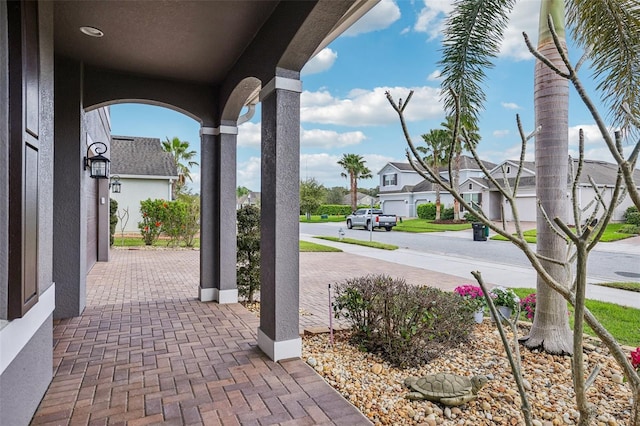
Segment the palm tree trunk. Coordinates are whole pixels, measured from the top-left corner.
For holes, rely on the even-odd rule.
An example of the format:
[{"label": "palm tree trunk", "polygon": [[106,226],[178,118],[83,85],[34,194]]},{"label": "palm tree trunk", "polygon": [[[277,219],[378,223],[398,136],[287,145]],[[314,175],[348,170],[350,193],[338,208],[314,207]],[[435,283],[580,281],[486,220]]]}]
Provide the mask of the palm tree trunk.
[{"label": "palm tree trunk", "polygon": [[[456,150],[455,160],[454,175],[452,181],[452,187],[456,190],[454,191],[459,191],[459,178],[461,163],[461,150]],[[454,198],[454,221],[458,221],[460,218],[460,208],[458,200]]]},{"label": "palm tree trunk", "polygon": [[435,220],[440,220],[441,216],[441,209],[440,190],[440,185],[436,184],[436,203],[435,201],[436,207]]},{"label": "palm tree trunk", "polygon": [[351,186],[351,197],[352,211],[356,211],[357,209],[357,180],[354,172],[350,174]]},{"label": "palm tree trunk", "polygon": [[[534,94],[536,125],[542,127],[535,140],[536,189],[537,198],[550,218],[559,217],[565,221],[567,214],[568,136],[568,82],[537,60],[535,69]],[[528,348],[540,348],[549,353],[572,353],[572,335],[568,322],[567,303],[559,294],[548,287],[539,276],[537,282],[536,312],[529,335],[523,340]],[[538,209],[537,214],[537,252],[545,257],[561,260],[565,260],[567,245],[566,241],[551,230]],[[562,0],[543,0],[541,4],[541,28],[547,28],[547,17],[552,10],[554,17],[564,17],[564,6]],[[564,69],[563,63],[550,37],[543,37],[541,32],[538,48],[541,54],[547,57],[560,69]],[[544,266],[557,281],[570,284],[570,272],[560,265],[543,261]],[[562,27],[562,39],[564,44],[564,22],[555,22],[556,28]]]}]

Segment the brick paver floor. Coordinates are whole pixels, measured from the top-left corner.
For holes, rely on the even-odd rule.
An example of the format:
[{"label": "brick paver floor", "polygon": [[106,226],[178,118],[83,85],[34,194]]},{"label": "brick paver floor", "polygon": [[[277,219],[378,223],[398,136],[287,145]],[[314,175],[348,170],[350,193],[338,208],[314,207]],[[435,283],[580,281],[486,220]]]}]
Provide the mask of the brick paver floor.
[{"label": "brick paver floor", "polygon": [[[367,420],[300,359],[273,363],[257,348],[256,335],[259,319],[239,304],[223,305],[199,302],[196,297],[199,277],[199,252],[186,250],[112,250],[110,262],[96,264],[87,278],[87,308],[80,317],[54,322],[54,378],[32,421],[32,425],[193,425],[340,424],[349,425],[368,424]],[[368,273],[384,273],[394,276],[403,276],[408,282],[451,288],[461,282],[459,278],[343,253],[301,253],[301,328],[328,325],[328,284]]]}]

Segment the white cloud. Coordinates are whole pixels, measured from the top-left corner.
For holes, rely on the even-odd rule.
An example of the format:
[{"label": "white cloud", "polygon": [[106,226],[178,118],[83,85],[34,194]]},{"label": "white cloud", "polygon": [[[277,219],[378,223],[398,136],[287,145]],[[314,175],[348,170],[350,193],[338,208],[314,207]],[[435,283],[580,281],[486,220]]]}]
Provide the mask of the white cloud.
[{"label": "white cloud", "polygon": [[504,38],[501,47],[500,56],[518,60],[526,60],[533,59],[524,42],[522,32],[526,32],[534,46],[537,44],[538,25],[540,9],[540,0],[531,0],[529,1],[522,1],[516,2],[513,10],[509,17],[509,23],[504,33]]},{"label": "white cloud", "polygon": [[502,107],[506,109],[514,110],[521,109],[521,108],[518,104],[511,102],[501,102]]},{"label": "white cloud", "polygon": [[[577,149],[579,145],[579,132],[581,128],[583,130],[585,146],[597,144],[601,144],[604,146],[605,143],[601,133],[598,128],[596,124],[590,124],[588,125],[581,125],[573,126],[569,128],[569,145],[573,146]],[[609,133],[613,135],[613,131]]]},{"label": "white cloud", "polygon": [[501,130],[497,130],[493,131],[492,135],[497,138],[501,138],[505,137],[509,135],[510,131],[506,129],[499,129]]},{"label": "white cloud", "polygon": [[251,157],[246,161],[238,163],[237,168],[237,186],[244,186],[253,191],[260,191],[260,177],[261,161],[260,157]]},{"label": "white cloud", "polygon": [[347,30],[342,34],[346,36],[355,36],[359,34],[371,32],[387,28],[392,24],[399,19],[401,15],[400,10],[396,4],[391,0],[382,0]]},{"label": "white cloud", "polygon": [[304,66],[301,71],[302,76],[309,75],[319,73],[327,70],[331,68],[335,62],[338,56],[336,52],[329,48],[324,48],[315,56],[308,62]]},{"label": "white cloud", "polygon": [[433,72],[428,75],[427,80],[430,81],[441,81],[442,79],[440,70],[434,70]]},{"label": "white cloud", "polygon": [[[517,1],[509,17],[509,22],[504,34],[499,56],[519,60],[533,59],[524,42],[521,32],[526,31],[535,46],[537,38],[540,1],[536,0]],[[421,10],[413,27],[414,31],[427,33],[430,41],[442,35],[446,22],[446,18],[453,9],[453,0],[424,0],[424,6]]]},{"label": "white cloud", "polygon": [[397,102],[399,98],[405,99],[411,89],[415,91],[409,106],[405,112],[406,121],[416,121],[443,117],[444,113],[440,100],[440,89],[426,86],[412,88],[400,87],[379,87],[372,90],[354,89],[343,99],[333,97],[329,92],[303,92],[301,96],[301,121],[308,122],[349,126],[366,126],[383,125],[397,122],[398,118],[397,114],[389,104],[384,92],[389,91],[394,97]]},{"label": "white cloud", "polygon": [[434,39],[442,34],[445,23],[445,19],[453,9],[453,2],[450,0],[424,0],[424,6],[419,13],[416,22],[413,27],[414,31],[419,32],[427,33],[430,40]]},{"label": "white cloud", "polygon": [[[323,153],[318,154],[305,154],[301,155],[300,166],[301,179],[314,178],[327,187],[339,186],[348,187],[349,183],[347,179],[341,176],[343,170],[337,163],[342,156]],[[375,154],[362,154],[366,166],[370,169],[373,176],[371,179],[361,180],[358,183],[359,187],[369,188],[374,187],[379,184],[377,173],[389,162],[398,160],[391,157]]]},{"label": "white cloud", "polygon": [[301,147],[307,147],[322,148],[327,149],[356,145],[367,139],[364,133],[360,131],[340,133],[334,131],[317,129],[306,130],[301,128]]},{"label": "white cloud", "polygon": [[261,127],[260,123],[246,122],[238,127],[238,132],[237,145],[240,147],[250,147],[259,148],[261,139]]}]

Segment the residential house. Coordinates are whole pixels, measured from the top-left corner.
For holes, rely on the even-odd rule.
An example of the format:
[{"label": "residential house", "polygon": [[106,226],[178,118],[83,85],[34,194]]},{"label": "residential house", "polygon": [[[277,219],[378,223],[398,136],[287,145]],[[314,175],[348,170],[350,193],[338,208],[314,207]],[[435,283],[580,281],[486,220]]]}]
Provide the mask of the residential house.
[{"label": "residential house", "polygon": [[259,207],[261,202],[261,192],[256,192],[250,191],[248,194],[238,197],[236,203],[238,209],[244,206],[251,205],[255,205]]},{"label": "residential house", "polygon": [[[378,198],[359,192],[358,191],[356,195],[357,199],[357,206],[367,206],[374,205],[378,203]],[[351,205],[351,192],[343,197],[342,204],[347,205]]]},{"label": "residential house", "polygon": [[0,225],[0,423],[13,426],[28,425],[52,378],[53,320],[80,316],[86,305],[86,275],[93,263],[109,259],[109,179],[92,178],[87,167],[93,156],[109,157],[110,119],[107,106],[118,103],[133,102],[173,108],[200,124],[201,214],[200,280],[197,295],[202,302],[237,303],[236,270],[236,151],[238,127],[248,120],[261,102],[262,267],[272,273],[261,275],[262,306],[256,344],[273,360],[300,357],[299,314],[298,194],[289,190],[291,181],[299,182],[300,71],[307,62],[375,5],[377,1],[345,0],[206,2],[16,1],[0,0]]},{"label": "residential house", "polygon": [[[111,166],[112,182],[117,178],[121,184],[119,194],[111,190],[111,196],[118,204],[118,215],[124,219],[126,223],[119,222],[116,228],[117,232],[139,232],[138,223],[142,221],[140,210],[140,202],[149,199],[157,199],[172,200],[172,184],[178,179],[178,175],[173,155],[163,150],[160,139],[154,138],[119,136],[111,136]],[[128,219],[123,218],[124,212],[128,212]]]},{"label": "residential house", "polygon": [[[417,205],[428,203],[435,203],[436,197],[436,189],[435,184],[425,179],[407,163],[390,162],[382,168],[378,174],[380,178],[380,191],[379,196],[381,207],[386,214],[394,214],[401,217],[417,217]],[[471,157],[463,155],[460,162],[459,187],[461,192],[465,197],[478,203],[481,202],[483,189],[487,187],[487,183],[483,179],[484,174],[475,160]],[[447,206],[453,205],[454,200],[451,194],[441,189],[440,194],[441,206]],[[448,180],[448,168],[440,167],[440,175],[443,179]],[[485,167],[492,169],[496,164],[483,161]]]},{"label": "residential house", "polygon": [[[402,179],[391,189],[387,186],[383,186],[380,195],[382,208],[385,213],[409,217],[416,217],[416,207],[422,203],[435,202],[435,184],[422,178],[408,163],[388,163],[381,171],[381,186],[386,181],[384,176],[393,175],[396,170],[403,170],[396,179]],[[512,211],[505,198],[471,157],[462,156],[460,175],[459,191],[467,202],[480,206],[489,219],[497,221],[512,221],[514,217]],[[589,180],[591,176],[606,201],[610,201],[616,179],[617,165],[603,161],[585,160],[577,187],[576,200],[579,208],[584,210],[582,217],[586,220],[595,207],[595,192]],[[536,221],[537,207],[535,169],[535,162],[525,161],[522,166],[516,200],[518,213],[520,221]],[[512,189],[519,169],[518,161],[506,160],[497,165],[483,160],[483,162],[491,177],[504,186],[505,178]],[[633,203],[628,196],[615,209],[612,221],[622,221],[624,212]],[[567,178],[567,207],[568,217],[564,218],[567,223],[573,224],[571,189],[572,178],[570,174]],[[453,197],[449,193],[441,189],[441,202],[443,206],[453,206]],[[440,175],[446,180],[448,176],[448,169],[440,168]],[[577,168],[577,159],[570,159],[575,176]],[[635,181],[640,183],[640,170],[635,170]],[[414,182],[421,179],[419,183],[412,185],[407,182]]]},{"label": "residential house", "polygon": [[[586,221],[595,208],[595,191],[589,179],[591,178],[601,193],[605,202],[610,202],[615,184],[617,172],[617,165],[603,161],[593,160],[584,160],[576,191],[576,204],[582,211],[582,220]],[[518,216],[521,221],[536,221],[537,209],[535,166],[535,162],[524,162],[516,198]],[[512,210],[504,197],[493,183],[488,183],[483,210],[491,220],[498,220],[513,221],[513,216]],[[518,162],[513,160],[505,160],[490,171],[490,175],[503,187],[505,178],[513,189],[518,170]],[[573,199],[571,195],[573,178],[578,169],[578,160],[570,158],[569,174],[567,178],[567,216],[563,219],[570,224],[574,224],[572,203]],[[616,208],[612,217],[612,221],[622,221],[625,210],[633,204],[630,197],[626,196]],[[640,170],[636,169],[634,173],[635,182],[640,182]]]}]

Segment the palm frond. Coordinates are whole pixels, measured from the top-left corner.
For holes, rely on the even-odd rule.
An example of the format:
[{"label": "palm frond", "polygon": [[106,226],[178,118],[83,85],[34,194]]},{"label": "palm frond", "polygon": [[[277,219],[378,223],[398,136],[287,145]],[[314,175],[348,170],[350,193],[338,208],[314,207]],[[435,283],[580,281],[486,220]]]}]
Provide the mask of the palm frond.
[{"label": "palm frond", "polygon": [[443,78],[442,90],[445,107],[448,113],[452,114],[455,102],[451,91],[460,98],[460,112],[464,122],[475,123],[482,108],[486,97],[481,86],[486,77],[485,70],[493,67],[492,59],[497,56],[506,26],[508,22],[508,14],[512,10],[515,0],[457,0],[454,10],[448,19],[443,42],[441,65]]},{"label": "palm frond", "polygon": [[598,83],[597,87],[603,102],[609,110],[609,119],[617,126],[634,129],[630,118],[623,110],[623,104],[627,102],[632,116],[640,117],[640,94],[637,90],[640,86],[640,3],[636,0],[574,0],[567,3],[567,22],[572,29],[577,43],[588,52],[594,76]]}]

